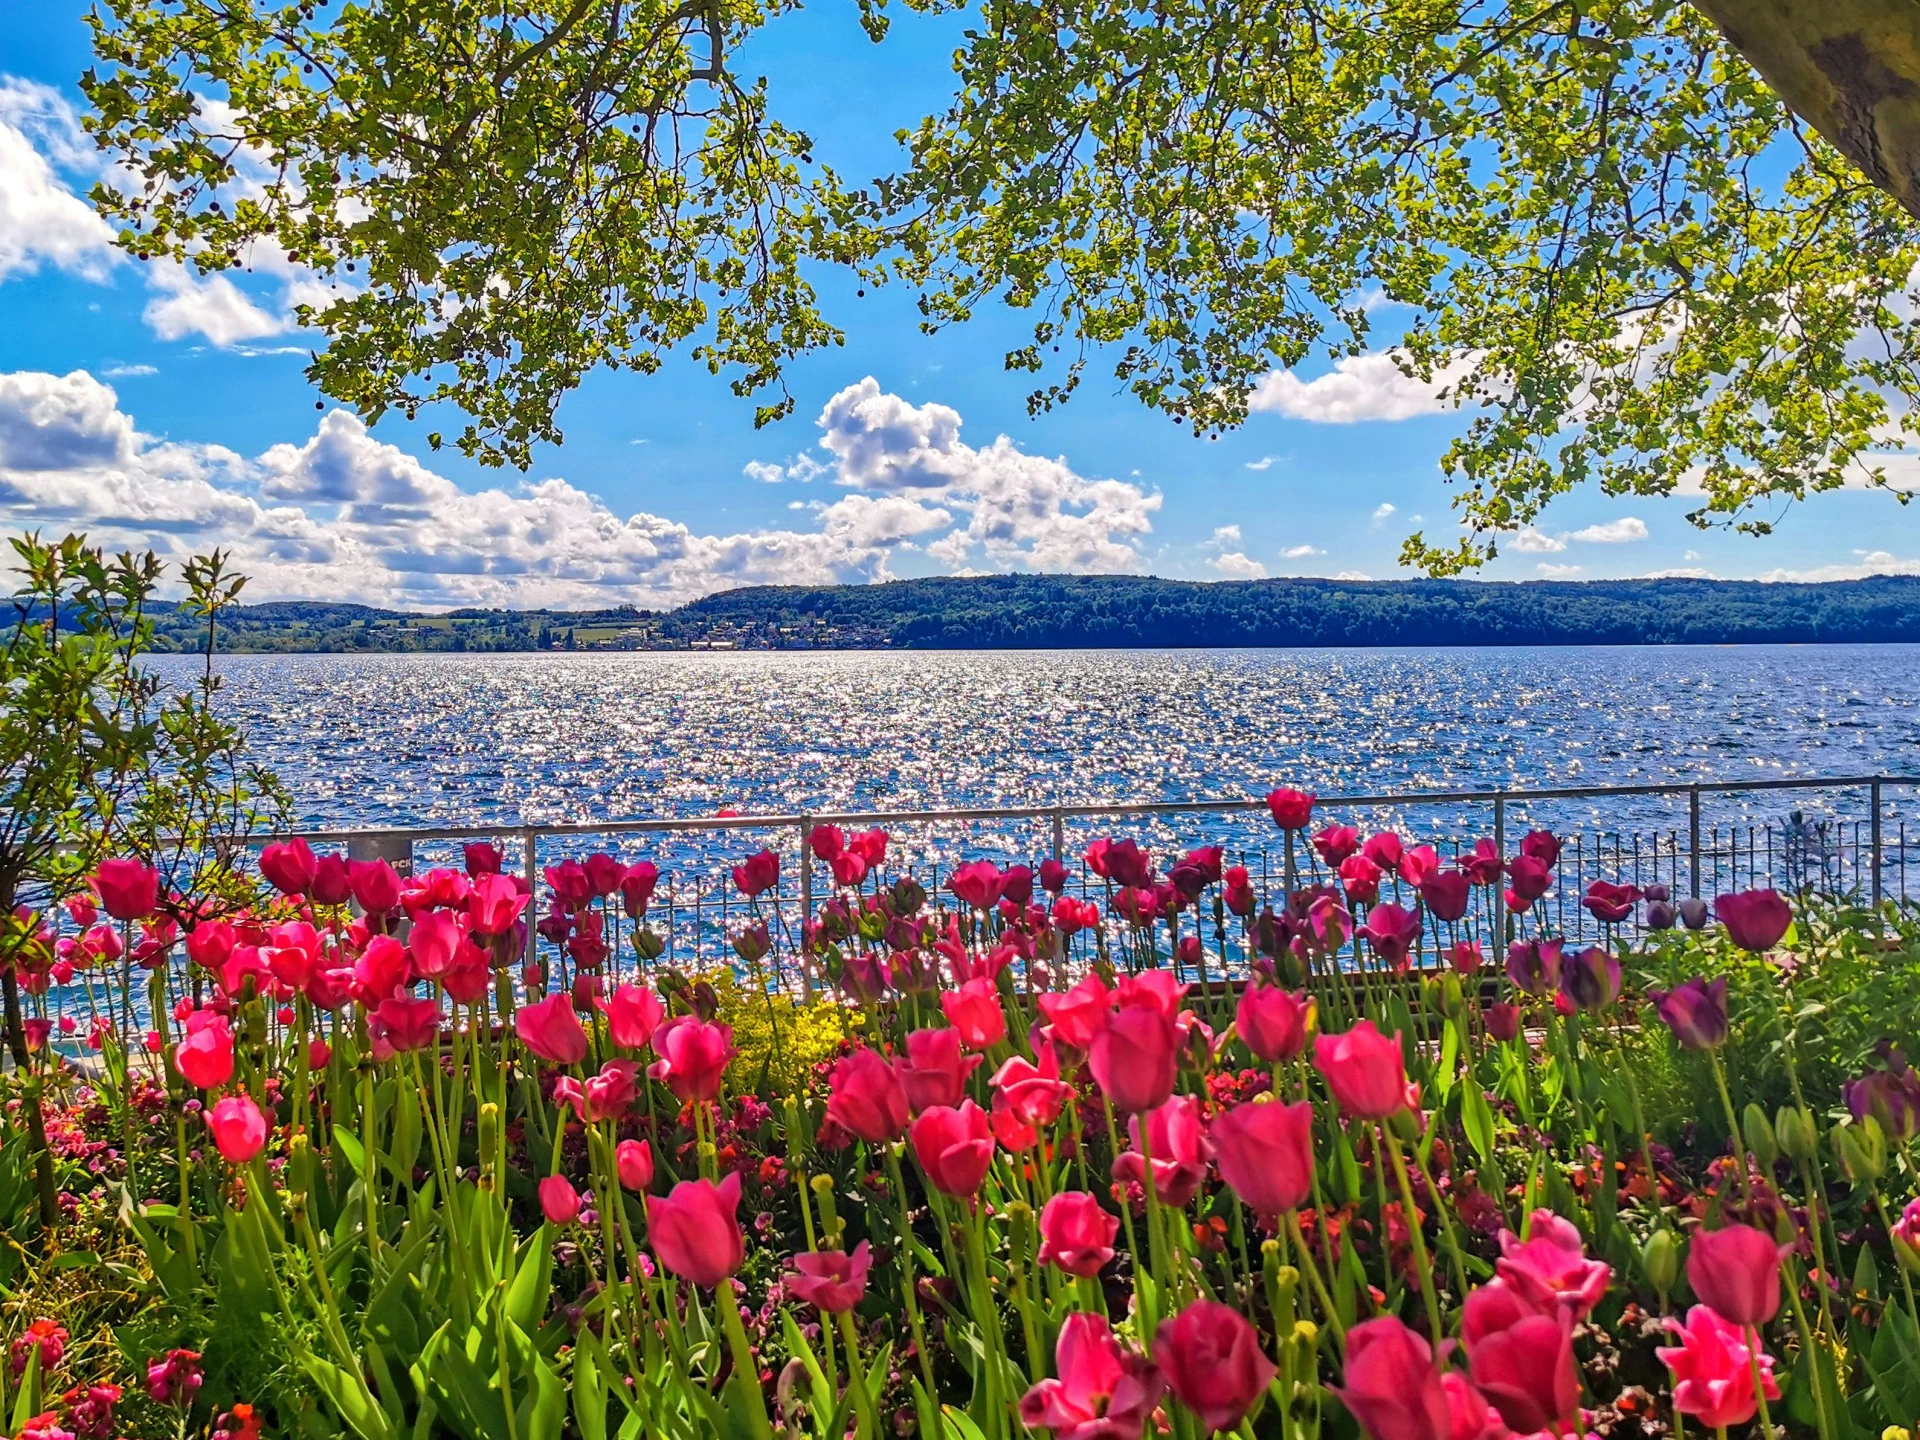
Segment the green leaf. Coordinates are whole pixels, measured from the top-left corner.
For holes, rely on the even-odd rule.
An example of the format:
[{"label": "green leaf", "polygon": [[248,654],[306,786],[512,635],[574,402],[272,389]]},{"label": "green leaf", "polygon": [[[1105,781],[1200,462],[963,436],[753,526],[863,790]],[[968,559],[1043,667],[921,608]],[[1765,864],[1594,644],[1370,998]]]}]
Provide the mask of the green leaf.
[{"label": "green leaf", "polygon": [[1477,1155],[1483,1160],[1491,1160],[1493,1153],[1494,1134],[1492,1112],[1485,1095],[1478,1083],[1470,1080],[1463,1089],[1462,1102],[1462,1123],[1469,1141]]},{"label": "green leaf", "polygon": [[365,1155],[364,1148],[353,1132],[343,1127],[336,1126],[332,1132],[334,1144],[355,1175],[365,1176]]},{"label": "green leaf", "polygon": [[394,1433],[388,1415],[371,1394],[361,1376],[349,1374],[323,1357],[307,1356],[306,1370],[336,1413],[363,1440],[390,1440]]}]

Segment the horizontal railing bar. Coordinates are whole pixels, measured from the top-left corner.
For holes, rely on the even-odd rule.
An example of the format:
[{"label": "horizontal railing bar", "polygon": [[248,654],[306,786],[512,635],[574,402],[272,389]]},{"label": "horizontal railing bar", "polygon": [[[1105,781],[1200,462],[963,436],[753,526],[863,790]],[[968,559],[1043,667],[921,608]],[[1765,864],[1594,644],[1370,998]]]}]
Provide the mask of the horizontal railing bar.
[{"label": "horizontal railing bar", "polygon": [[[1049,818],[1214,813],[1264,809],[1265,798],[1214,799],[1160,802],[1090,802],[948,809],[851,812],[777,812],[732,816],[694,816],[685,818],[436,827],[362,827],[338,830],[301,830],[248,837],[250,845],[295,838],[331,844],[402,836],[413,841],[545,837],[577,835],[789,828],[803,824],[868,825]],[[1835,789],[1874,785],[1920,785],[1920,776],[1868,775],[1820,778],[1674,782],[1631,785],[1317,796],[1316,805],[1331,808],[1391,805],[1485,804],[1635,796]]]}]

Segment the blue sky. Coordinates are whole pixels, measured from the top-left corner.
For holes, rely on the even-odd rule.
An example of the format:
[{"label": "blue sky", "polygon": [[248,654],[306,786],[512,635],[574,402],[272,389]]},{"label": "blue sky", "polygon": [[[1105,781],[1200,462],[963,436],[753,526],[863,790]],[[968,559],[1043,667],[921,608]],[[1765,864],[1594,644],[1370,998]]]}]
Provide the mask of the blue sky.
[{"label": "blue sky", "polygon": [[[653,377],[599,373],[562,405],[565,445],[542,449],[525,477],[428,451],[426,432],[458,428],[452,413],[385,421],[371,434],[302,379],[309,338],[288,327],[285,308],[312,280],[270,262],[232,286],[119,259],[81,200],[96,162],[74,127],[78,75],[90,59],[79,5],[17,6],[0,49],[0,514],[8,528],[83,529],[112,544],[147,544],[176,557],[219,542],[256,578],[251,597],[312,596],[399,604],[669,602],[736,584],[1010,569],[1135,570],[1192,579],[1265,574],[1396,576],[1399,540],[1423,518],[1430,537],[1451,531],[1438,457],[1461,423],[1377,356],[1269,381],[1266,406],[1239,431],[1210,443],[1147,411],[1098,370],[1066,408],[1030,420],[1023,378],[1003,371],[1000,354],[1024,335],[1017,318],[993,313],[934,338],[919,334],[911,295],[896,288],[858,299],[836,278],[823,291],[848,343],[793,365],[794,418],[756,432],[749,404],[684,360]],[[1837,578],[1878,571],[1920,572],[1920,514],[1883,495],[1846,490],[1794,508],[1768,539],[1696,531],[1682,519],[1689,501],[1569,496],[1485,572],[1489,578],[1601,578],[1685,571],[1726,577]],[[775,22],[743,64],[768,73],[780,111],[815,133],[824,159],[856,178],[894,167],[893,132],[938,101],[957,22],[900,14],[883,48],[863,39],[853,4],[828,1]]]}]

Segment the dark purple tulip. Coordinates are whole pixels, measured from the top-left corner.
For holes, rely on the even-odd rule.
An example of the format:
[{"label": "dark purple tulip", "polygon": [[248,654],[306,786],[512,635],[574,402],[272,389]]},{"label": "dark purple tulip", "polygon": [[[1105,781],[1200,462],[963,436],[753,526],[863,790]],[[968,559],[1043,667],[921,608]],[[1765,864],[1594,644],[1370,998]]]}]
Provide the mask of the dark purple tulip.
[{"label": "dark purple tulip", "polygon": [[1663,884],[1653,884],[1643,888],[1642,893],[1644,898],[1649,901],[1667,902],[1671,899],[1669,887]]},{"label": "dark purple tulip", "polygon": [[1899,1048],[1890,1047],[1885,1052],[1886,1066],[1869,1071],[1845,1087],[1844,1094],[1849,1109],[1857,1120],[1874,1117],[1889,1140],[1903,1145],[1920,1132],[1920,1075],[1909,1067]]},{"label": "dark purple tulip", "polygon": [[1442,869],[1433,874],[1418,889],[1431,914],[1440,921],[1456,922],[1463,918],[1468,908],[1471,887],[1467,875],[1459,869]]},{"label": "dark purple tulip", "polygon": [[1544,995],[1555,989],[1560,981],[1563,941],[1515,940],[1509,946],[1506,967],[1507,974],[1517,988],[1531,995]]},{"label": "dark purple tulip", "polygon": [[1499,1002],[1485,1007],[1484,1018],[1488,1032],[1495,1040],[1503,1043],[1512,1041],[1519,1035],[1521,1027],[1521,1013],[1519,1007],[1507,1002]]},{"label": "dark purple tulip", "polygon": [[1678,914],[1682,923],[1688,930],[1699,930],[1705,927],[1709,913],[1707,902],[1699,897],[1691,897],[1678,903]]},{"label": "dark purple tulip", "polygon": [[1778,943],[1792,924],[1793,916],[1787,901],[1773,889],[1755,889],[1719,896],[1714,903],[1714,911],[1734,943],[1741,948],[1754,953],[1765,953]]},{"label": "dark purple tulip", "polygon": [[1610,1005],[1619,994],[1621,981],[1621,969],[1619,959],[1609,951],[1599,946],[1590,946],[1566,958],[1562,968],[1560,989],[1570,1002],[1581,1010],[1598,1010]]},{"label": "dark purple tulip", "polygon": [[1727,980],[1723,975],[1710,983],[1699,977],[1689,980],[1669,991],[1652,990],[1648,992],[1660,1018],[1684,1047],[1694,1049],[1717,1048],[1725,1042],[1728,1032],[1726,996]]},{"label": "dark purple tulip", "polygon": [[1649,930],[1667,930],[1673,928],[1676,920],[1676,910],[1672,903],[1663,899],[1649,899],[1645,911],[1645,924]]}]

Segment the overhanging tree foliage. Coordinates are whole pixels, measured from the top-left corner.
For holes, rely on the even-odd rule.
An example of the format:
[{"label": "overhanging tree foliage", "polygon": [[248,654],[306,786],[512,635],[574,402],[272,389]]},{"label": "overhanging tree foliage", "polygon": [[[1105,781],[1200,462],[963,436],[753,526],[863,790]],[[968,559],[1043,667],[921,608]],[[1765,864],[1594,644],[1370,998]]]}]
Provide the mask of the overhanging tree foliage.
[{"label": "overhanging tree foliage", "polygon": [[[871,281],[915,285],[930,328],[962,321],[988,302],[1031,310],[1033,334],[1006,362],[1034,377],[1034,409],[1064,401],[1091,364],[1108,364],[1141,400],[1202,433],[1241,423],[1270,371],[1368,348],[1380,300],[1409,320],[1392,354],[1407,371],[1442,383],[1471,420],[1445,457],[1465,531],[1457,542],[1410,538],[1403,558],[1438,574],[1477,565],[1559,493],[1591,481],[1614,494],[1700,493],[1694,520],[1765,532],[1782,503],[1847,482],[1887,483],[1874,458],[1905,436],[1920,382],[1906,288],[1920,250],[1898,93],[1867,104],[1855,68],[1829,66],[1823,93],[1779,57],[1834,43],[1761,0],[1330,0],[1239,6],[1223,0],[987,0],[955,56],[956,91],[906,135],[902,172],[854,189],[814,159],[812,138],[778,124],[766,85],[737,78],[729,56],[781,7],[717,0],[263,5],[254,0],[107,0],[94,23],[101,66],[86,78],[100,140],[142,183],[96,194],[135,252],[227,267],[264,240],[351,288],[305,317],[328,337],[311,377],[370,416],[451,399],[472,417],[458,441],[471,455],[525,465],[566,391],[598,363],[650,369],[683,341],[771,419],[790,408],[778,381],[787,359],[839,338],[806,278],[814,263],[857,265]],[[1809,125],[1758,77],[1737,42],[1805,108]],[[866,0],[867,32],[886,35],[886,0]],[[1856,31],[1869,57],[1893,33]],[[1851,0],[1834,17],[1894,9]]]}]

